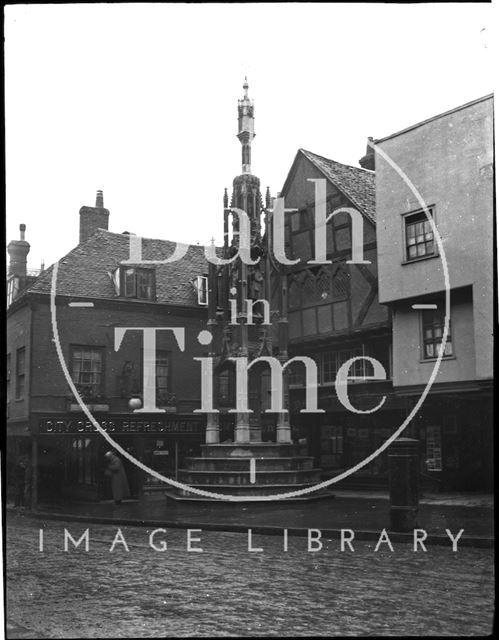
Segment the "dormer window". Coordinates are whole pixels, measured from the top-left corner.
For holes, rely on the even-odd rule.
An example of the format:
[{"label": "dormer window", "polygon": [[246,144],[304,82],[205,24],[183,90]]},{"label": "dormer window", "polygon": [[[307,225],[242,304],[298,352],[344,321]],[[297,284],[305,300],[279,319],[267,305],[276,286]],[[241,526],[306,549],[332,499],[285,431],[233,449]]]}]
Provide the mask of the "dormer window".
[{"label": "dormer window", "polygon": [[130,298],[134,298],[146,300],[156,300],[155,273],[154,269],[149,269],[134,267],[121,267],[120,274],[120,291],[122,296]]},{"label": "dormer window", "polygon": [[205,276],[197,276],[197,280],[196,285],[198,297],[198,304],[204,306],[208,306],[208,278]]}]

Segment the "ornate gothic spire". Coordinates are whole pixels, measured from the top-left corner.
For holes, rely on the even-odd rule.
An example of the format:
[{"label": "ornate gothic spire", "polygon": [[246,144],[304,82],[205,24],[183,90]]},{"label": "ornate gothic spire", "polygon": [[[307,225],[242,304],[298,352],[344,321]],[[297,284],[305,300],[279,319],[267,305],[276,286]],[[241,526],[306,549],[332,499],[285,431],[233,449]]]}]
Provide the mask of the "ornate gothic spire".
[{"label": "ornate gothic spire", "polygon": [[238,132],[237,136],[242,145],[242,174],[251,174],[251,145],[252,141],[255,136],[254,129],[254,107],[253,103],[248,96],[248,88],[247,77],[243,85],[244,92],[244,96],[242,100],[238,100]]}]

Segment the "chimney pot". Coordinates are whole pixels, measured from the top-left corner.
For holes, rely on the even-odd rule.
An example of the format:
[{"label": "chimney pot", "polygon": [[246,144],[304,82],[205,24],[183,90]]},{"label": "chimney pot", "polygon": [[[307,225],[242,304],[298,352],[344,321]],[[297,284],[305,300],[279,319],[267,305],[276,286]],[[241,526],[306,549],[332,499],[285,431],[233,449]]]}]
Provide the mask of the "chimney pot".
[{"label": "chimney pot", "polygon": [[102,190],[97,190],[96,205],[95,207],[84,206],[80,208],[80,214],[79,243],[82,244],[99,229],[108,229],[108,225],[109,211],[103,207],[103,194]]},{"label": "chimney pot", "polygon": [[369,136],[368,138],[368,142],[366,146],[366,153],[359,161],[360,166],[365,169],[375,170],[375,153],[374,148],[372,145],[373,141],[373,137]]},{"label": "chimney pot", "polygon": [[20,231],[20,240],[13,240],[9,243],[7,248],[10,259],[8,271],[8,275],[15,275],[23,277],[27,275],[27,256],[30,250],[30,245],[25,239],[25,235],[26,225],[21,223],[19,227]]}]

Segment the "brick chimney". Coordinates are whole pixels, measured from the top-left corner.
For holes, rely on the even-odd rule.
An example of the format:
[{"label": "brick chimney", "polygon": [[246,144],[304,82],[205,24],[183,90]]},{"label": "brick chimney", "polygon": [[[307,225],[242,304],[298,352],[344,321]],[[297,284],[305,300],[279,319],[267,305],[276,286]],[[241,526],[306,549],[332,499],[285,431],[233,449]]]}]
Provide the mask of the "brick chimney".
[{"label": "brick chimney", "polygon": [[25,239],[26,224],[20,224],[20,240],[13,240],[9,243],[7,248],[10,259],[8,271],[9,276],[14,275],[22,277],[25,277],[27,273],[27,256],[30,250],[30,244]]},{"label": "brick chimney", "polygon": [[[366,147],[366,153],[359,161],[360,166],[365,169],[375,170],[375,155],[374,148],[368,143]],[[373,142],[373,137],[368,137],[368,141]]]},{"label": "brick chimney", "polygon": [[103,191],[99,190],[97,192],[95,207],[82,206],[79,212],[80,216],[79,241],[80,244],[84,242],[100,228],[103,229],[108,229],[109,210],[104,208],[103,195]]}]

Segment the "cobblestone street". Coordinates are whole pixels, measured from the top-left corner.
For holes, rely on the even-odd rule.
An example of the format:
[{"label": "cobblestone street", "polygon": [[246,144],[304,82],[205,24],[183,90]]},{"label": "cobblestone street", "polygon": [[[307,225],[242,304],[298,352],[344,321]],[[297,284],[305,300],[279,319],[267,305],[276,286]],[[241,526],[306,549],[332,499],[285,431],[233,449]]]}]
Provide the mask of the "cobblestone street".
[{"label": "cobblestone street", "polygon": [[[164,539],[168,545],[166,552],[154,551],[149,544],[150,528],[121,527],[129,552],[118,542],[111,553],[110,549],[119,527],[74,523],[36,521],[19,515],[9,515],[7,525],[7,620],[13,625],[20,625],[48,638],[105,637],[239,636],[432,635],[458,636],[487,634],[492,631],[493,605],[493,551],[462,547],[455,554],[450,547],[429,546],[427,552],[413,552],[411,545],[395,544],[393,553],[384,544],[374,553],[375,542],[354,542],[355,551],[340,552],[339,541],[325,541],[322,551],[308,552],[306,538],[289,537],[287,553],[280,536],[254,536],[253,546],[263,548],[262,552],[248,552],[248,537],[240,533],[204,532],[191,534],[202,540],[191,544],[204,552],[188,552],[186,530],[177,529],[155,536],[158,547]],[[76,541],[89,527],[90,549],[85,553],[84,545],[64,551],[64,527]],[[43,526],[44,552],[39,552],[39,530]]]}]

